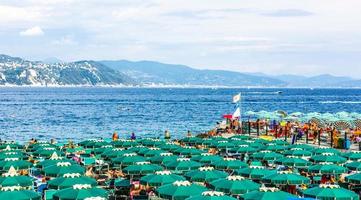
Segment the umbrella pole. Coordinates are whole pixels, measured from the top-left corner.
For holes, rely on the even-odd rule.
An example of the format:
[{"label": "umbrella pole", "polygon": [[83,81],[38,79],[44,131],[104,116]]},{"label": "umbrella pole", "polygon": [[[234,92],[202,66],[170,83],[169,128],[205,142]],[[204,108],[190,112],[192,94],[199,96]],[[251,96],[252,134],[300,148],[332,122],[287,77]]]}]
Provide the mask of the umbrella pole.
[{"label": "umbrella pole", "polygon": [[333,132],[331,130],[331,142],[330,145],[332,149],[333,146]]},{"label": "umbrella pole", "polygon": [[260,127],[258,118],[256,122],[257,124],[257,136],[259,136]]},{"label": "umbrella pole", "polygon": [[320,130],[316,130],[318,131],[318,144],[320,147],[321,141],[321,131]]},{"label": "umbrella pole", "polygon": [[345,131],[344,136],[344,148],[346,151],[347,147],[347,131]]},{"label": "umbrella pole", "polygon": [[251,123],[249,119],[248,121],[248,133],[250,136],[251,132]]},{"label": "umbrella pole", "polygon": [[306,138],[306,143],[307,145],[309,140],[308,129],[305,130]]}]

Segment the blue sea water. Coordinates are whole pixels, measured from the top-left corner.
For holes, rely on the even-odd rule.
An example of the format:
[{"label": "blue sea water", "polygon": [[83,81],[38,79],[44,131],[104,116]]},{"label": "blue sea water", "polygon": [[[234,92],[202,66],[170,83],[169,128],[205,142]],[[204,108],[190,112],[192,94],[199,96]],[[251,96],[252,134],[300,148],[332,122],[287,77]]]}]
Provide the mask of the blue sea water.
[{"label": "blue sea water", "polygon": [[[196,134],[211,129],[217,121],[221,120],[222,114],[234,112],[234,106],[231,101],[233,95],[242,92],[242,111],[255,110],[253,111],[265,110],[269,111],[282,110],[290,112],[337,112],[341,111],[354,112],[361,112],[361,90],[355,89],[222,89],[187,89],[165,88],[161,89],[131,88],[0,88],[0,138],[24,141],[33,137],[45,139],[54,138],[60,140],[78,140],[89,138],[110,137],[113,132],[117,131],[121,137],[128,138],[131,132],[135,132],[137,136],[146,136],[161,137],[166,129],[170,130],[173,137],[183,137],[188,129]],[[277,94],[276,91],[282,91],[282,94]]]}]

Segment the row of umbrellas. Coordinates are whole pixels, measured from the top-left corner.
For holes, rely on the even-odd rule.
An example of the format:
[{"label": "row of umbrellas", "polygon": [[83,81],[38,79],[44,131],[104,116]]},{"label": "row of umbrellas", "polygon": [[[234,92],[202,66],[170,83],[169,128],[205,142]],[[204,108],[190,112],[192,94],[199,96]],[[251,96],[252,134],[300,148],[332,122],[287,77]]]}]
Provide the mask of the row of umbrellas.
[{"label": "row of umbrellas", "polygon": [[356,128],[361,128],[361,114],[353,112],[349,113],[348,112],[328,113],[320,113],[316,112],[306,113],[298,112],[288,113],[284,111],[261,111],[257,112],[251,111],[246,111],[245,115],[252,118],[263,119],[283,121],[289,121],[308,122],[312,122],[316,123],[320,125],[333,125],[341,129]]},{"label": "row of umbrellas", "polygon": [[[177,142],[155,139],[120,140],[116,141],[94,140],[87,140],[71,146],[64,144],[52,144],[45,142],[39,142],[26,147],[15,143],[6,143],[0,146],[0,169],[3,173],[0,179],[0,200],[4,194],[4,199],[40,199],[39,194],[32,191],[33,177],[21,175],[17,171],[32,168],[32,172],[37,172],[51,179],[47,182],[49,190],[54,191],[53,199],[82,199],[91,198],[106,199],[109,194],[107,190],[97,187],[97,181],[91,177],[85,176],[85,167],[65,156],[72,153],[78,153],[81,160],[94,159],[95,163],[101,163],[109,165],[112,169],[119,169],[131,179],[139,178],[141,184],[154,187],[157,195],[163,198],[181,200],[188,198],[192,199],[233,199],[234,194],[244,199],[284,199],[296,196],[278,189],[283,185],[298,185],[303,184],[310,185],[309,189],[302,191],[302,196],[326,199],[331,195],[335,198],[358,199],[358,195],[352,191],[333,185],[318,185],[312,186],[310,178],[300,175],[301,170],[320,175],[329,174],[337,176],[350,170],[358,171],[361,167],[361,152],[350,152],[344,153],[332,148],[317,148],[304,144],[296,144],[292,145],[282,140],[275,140],[271,141],[242,135],[238,135],[231,138],[215,137],[210,138],[188,137]],[[361,184],[361,175],[357,173],[346,177],[346,181],[351,184]],[[130,187],[129,179],[116,179],[114,185]],[[264,166],[262,162],[268,162],[269,165],[288,167],[293,170],[280,170]],[[248,163],[229,156],[224,156],[227,152],[233,155],[243,154]],[[220,153],[214,154],[207,153],[210,148],[215,148]],[[37,161],[34,165],[29,159]]]}]

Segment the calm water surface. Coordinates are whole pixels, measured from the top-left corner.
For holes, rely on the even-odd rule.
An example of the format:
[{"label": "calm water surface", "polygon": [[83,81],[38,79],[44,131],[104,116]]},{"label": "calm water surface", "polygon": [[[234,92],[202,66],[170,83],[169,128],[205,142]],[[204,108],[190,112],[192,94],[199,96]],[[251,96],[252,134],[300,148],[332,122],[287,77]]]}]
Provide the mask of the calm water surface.
[{"label": "calm water surface", "polygon": [[[233,112],[233,106],[230,101],[233,95],[242,92],[242,108],[243,112],[250,110],[258,111],[263,110],[271,111],[278,110],[285,110],[289,112],[337,112],[341,111],[356,112],[361,112],[361,90],[353,89],[221,89],[152,89],[130,88],[0,88],[0,138],[23,141],[33,137],[46,139],[53,138],[64,140],[70,139],[79,140],[86,138],[103,137],[110,137],[113,131],[118,131],[121,137],[128,137],[130,132],[134,131],[139,136],[163,136],[164,130],[169,129],[173,137],[182,137],[188,129],[196,133],[208,130],[221,118],[222,114]],[[283,91],[281,95],[275,91]]]}]

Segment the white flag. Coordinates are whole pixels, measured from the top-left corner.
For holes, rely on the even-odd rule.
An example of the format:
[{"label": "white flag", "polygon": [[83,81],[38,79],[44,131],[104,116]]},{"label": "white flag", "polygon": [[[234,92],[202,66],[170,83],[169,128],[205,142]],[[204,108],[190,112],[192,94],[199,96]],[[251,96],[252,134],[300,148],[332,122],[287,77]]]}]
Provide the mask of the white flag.
[{"label": "white flag", "polygon": [[234,96],[233,97],[233,103],[238,103],[236,102],[240,101],[241,97],[241,93],[238,94]]},{"label": "white flag", "polygon": [[232,119],[239,118],[241,114],[240,108],[238,107],[232,115]]}]

